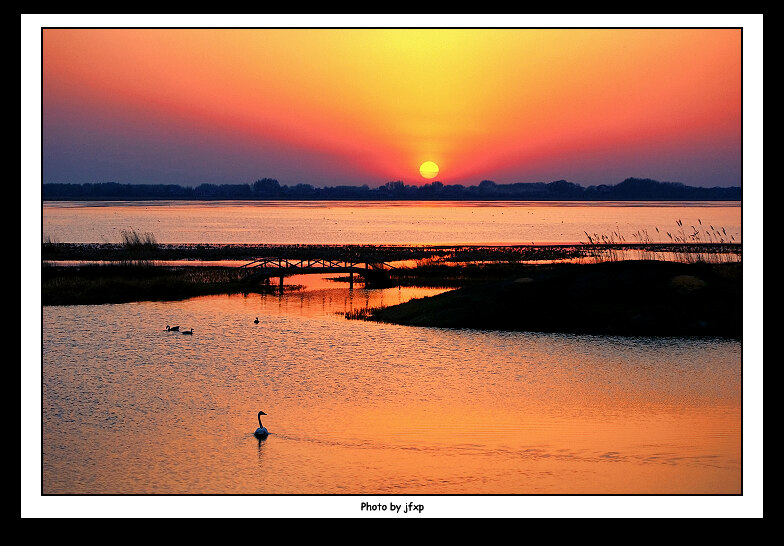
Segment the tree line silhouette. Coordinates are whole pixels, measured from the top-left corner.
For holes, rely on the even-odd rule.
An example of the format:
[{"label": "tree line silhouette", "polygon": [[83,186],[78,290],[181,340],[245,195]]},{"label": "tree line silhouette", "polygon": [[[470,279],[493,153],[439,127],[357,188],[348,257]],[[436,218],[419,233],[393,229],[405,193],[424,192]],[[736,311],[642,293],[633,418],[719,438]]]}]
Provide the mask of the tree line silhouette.
[{"label": "tree line silhouette", "polygon": [[42,185],[42,200],[307,200],[519,200],[542,201],[577,200],[703,200],[732,201],[741,199],[741,187],[694,187],[675,182],[662,182],[645,178],[628,178],[615,185],[594,185],[586,187],[564,180],[548,182],[498,184],[490,180],[483,180],[478,185],[466,186],[459,184],[446,185],[437,181],[418,186],[405,184],[401,181],[391,181],[378,187],[341,185],[329,187],[315,187],[311,184],[281,185],[275,178],[262,178],[251,184],[203,184],[193,187],[170,184],[123,184],[115,182],[91,183],[47,183]]}]

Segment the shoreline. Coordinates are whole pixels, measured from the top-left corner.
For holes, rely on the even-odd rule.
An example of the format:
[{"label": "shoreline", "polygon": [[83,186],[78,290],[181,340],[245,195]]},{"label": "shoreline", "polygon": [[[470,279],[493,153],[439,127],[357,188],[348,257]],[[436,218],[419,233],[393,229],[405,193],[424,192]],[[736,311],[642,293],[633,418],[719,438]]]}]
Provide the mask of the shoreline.
[{"label": "shoreline", "polygon": [[68,243],[46,242],[42,246],[42,261],[122,262],[138,260],[157,261],[191,260],[196,261],[252,261],[263,257],[300,258],[333,258],[371,257],[383,261],[438,259],[456,262],[489,261],[519,262],[525,260],[541,261],[595,256],[605,253],[632,251],[659,253],[707,255],[725,253],[740,256],[743,243],[725,242],[678,243],[627,243],[623,242],[601,243],[570,243],[415,245],[372,244],[252,244],[238,243],[144,244],[130,245],[123,243]]},{"label": "shoreline", "polygon": [[[614,260],[585,263],[523,263],[518,252],[506,261],[498,258],[511,249],[467,248],[466,253],[478,261],[455,262],[419,257],[415,266],[394,269],[378,282],[368,281],[365,288],[385,288],[395,286],[447,287],[454,289],[436,296],[378,309],[363,309],[345,318],[418,326],[617,335],[704,336],[740,337],[742,317],[742,262],[687,263],[649,259],[637,260]],[[44,306],[119,303],[139,301],[173,301],[214,294],[280,293],[280,287],[248,277],[242,268],[221,266],[163,266],[139,257],[145,252],[136,252],[136,259],[118,260],[109,265],[93,263],[71,266],[43,265],[42,300]],[[420,254],[424,249],[413,247],[384,249],[388,259]],[[314,251],[314,247],[299,245],[285,248],[294,254]],[[330,255],[349,251],[346,247],[315,248]],[[112,245],[115,260],[129,251]],[[477,257],[494,257],[495,261],[483,262]],[[285,290],[296,290],[302,287],[286,285]],[[205,251],[203,245],[197,245],[197,252]]]},{"label": "shoreline", "polygon": [[434,296],[383,308],[368,309],[347,318],[410,326],[604,335],[681,337],[686,336],[740,338],[742,333],[742,264],[687,264],[672,262],[641,260],[582,264],[564,264],[548,266],[534,266],[519,277],[462,287]]}]

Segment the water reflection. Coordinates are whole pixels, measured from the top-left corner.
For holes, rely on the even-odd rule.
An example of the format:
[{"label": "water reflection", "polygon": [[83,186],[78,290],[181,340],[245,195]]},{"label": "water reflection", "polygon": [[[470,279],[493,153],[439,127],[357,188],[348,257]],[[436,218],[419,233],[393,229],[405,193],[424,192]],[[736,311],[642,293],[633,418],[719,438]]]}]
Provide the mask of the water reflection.
[{"label": "water reflection", "polygon": [[129,226],[141,233],[151,233],[159,243],[243,243],[256,244],[261,241],[272,244],[423,244],[427,245],[472,244],[527,244],[531,242],[586,242],[586,233],[610,236],[617,231],[632,241],[632,234],[642,231],[652,234],[661,232],[652,242],[671,242],[664,232],[674,229],[676,220],[687,226],[713,225],[724,229],[737,243],[741,241],[741,208],[739,202],[478,202],[453,201],[433,202],[293,202],[127,202],[43,202],[43,235],[56,242],[119,243],[123,226]]},{"label": "water reflection", "polygon": [[[308,289],[281,295],[215,296],[176,302],[147,302],[118,305],[45,307],[43,325],[43,493],[474,494],[563,493],[740,493],[740,343],[730,341],[557,335],[414,328],[345,320],[341,314],[361,307],[388,305],[437,292],[421,289],[349,290],[329,279],[288,279]],[[253,435],[259,408],[268,413],[270,436],[261,442]],[[193,337],[164,332],[165,323],[194,329]]]},{"label": "water reflection", "polygon": [[[292,314],[311,317],[334,315],[342,317],[352,311],[376,307],[383,307],[400,304],[415,298],[429,297],[445,291],[449,288],[399,287],[384,289],[367,289],[359,282],[355,283],[353,289],[348,287],[348,283],[334,276],[304,275],[295,275],[284,278],[284,290],[270,293],[248,295],[247,298],[258,298],[262,310],[268,313],[287,315]],[[214,300],[219,301],[226,297],[217,295]]]}]

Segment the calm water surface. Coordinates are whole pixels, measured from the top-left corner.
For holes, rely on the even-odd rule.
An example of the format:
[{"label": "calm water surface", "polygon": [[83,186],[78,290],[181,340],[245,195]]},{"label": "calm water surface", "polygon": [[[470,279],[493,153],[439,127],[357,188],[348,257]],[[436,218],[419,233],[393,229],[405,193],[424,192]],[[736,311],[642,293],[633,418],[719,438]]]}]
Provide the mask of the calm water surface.
[{"label": "calm water surface", "polygon": [[[381,494],[741,493],[741,344],[736,341],[578,336],[404,327],[347,320],[341,314],[358,308],[388,305],[440,292],[434,289],[355,290],[312,276],[287,280],[308,289],[283,295],[217,296],[177,302],[147,302],[117,305],[44,307],[42,335],[42,487],[44,494],[136,493]],[[43,207],[43,236],[59,242],[120,242],[122,229],[152,233],[160,243],[394,244],[474,244],[585,241],[587,233],[630,235],[640,230],[665,243],[677,220],[688,226],[713,226],[740,240],[740,203],[496,203],[240,202],[46,203]],[[272,434],[262,442],[253,437],[259,409],[270,415],[263,421]],[[192,337],[164,331],[167,324],[195,329]]]},{"label": "calm water surface", "polygon": [[667,234],[679,231],[676,221],[681,220],[685,233],[691,233],[691,225],[699,231],[723,228],[727,240],[741,241],[741,208],[739,202],[427,202],[318,201],[310,202],[268,201],[262,202],[230,201],[208,202],[150,201],[142,202],[45,202],[43,206],[43,235],[53,241],[80,243],[120,242],[123,229],[153,234],[159,243],[342,244],[516,244],[566,242],[587,242],[586,233],[610,236],[616,232],[635,243],[634,233],[644,232],[655,242],[671,242]]},{"label": "calm water surface", "polygon": [[[388,305],[440,292],[433,289],[352,290],[311,276],[308,290],[280,295],[220,296],[165,303],[149,302],[116,305],[43,307],[43,493],[434,494],[671,493],[741,493],[741,345],[734,341],[554,335],[406,327],[345,320],[339,313],[367,306]],[[253,436],[259,409],[268,414],[263,423],[272,433],[262,442]],[[192,337],[164,331],[167,324],[193,329]]]}]

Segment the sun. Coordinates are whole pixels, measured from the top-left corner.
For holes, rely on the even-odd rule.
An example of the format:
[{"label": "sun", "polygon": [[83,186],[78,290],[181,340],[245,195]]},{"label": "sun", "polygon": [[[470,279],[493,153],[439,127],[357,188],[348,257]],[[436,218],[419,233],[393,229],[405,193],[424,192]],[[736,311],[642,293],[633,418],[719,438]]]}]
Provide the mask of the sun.
[{"label": "sun", "polygon": [[422,163],[419,170],[422,177],[427,179],[431,179],[437,176],[439,172],[439,168],[437,164],[431,161],[427,161]]}]

